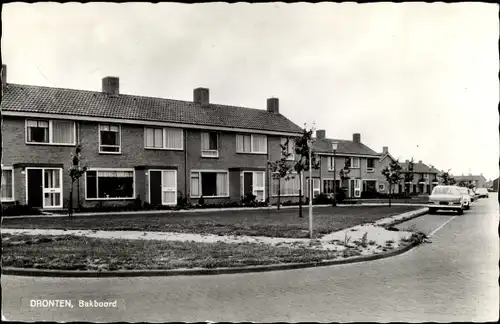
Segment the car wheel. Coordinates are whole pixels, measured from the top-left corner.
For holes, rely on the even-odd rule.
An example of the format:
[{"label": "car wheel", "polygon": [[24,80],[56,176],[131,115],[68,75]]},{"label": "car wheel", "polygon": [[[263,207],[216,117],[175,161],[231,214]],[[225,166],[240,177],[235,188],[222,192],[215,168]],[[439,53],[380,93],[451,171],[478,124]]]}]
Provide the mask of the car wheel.
[{"label": "car wheel", "polygon": [[457,212],[458,215],[462,215],[463,213],[463,209],[458,209]]}]

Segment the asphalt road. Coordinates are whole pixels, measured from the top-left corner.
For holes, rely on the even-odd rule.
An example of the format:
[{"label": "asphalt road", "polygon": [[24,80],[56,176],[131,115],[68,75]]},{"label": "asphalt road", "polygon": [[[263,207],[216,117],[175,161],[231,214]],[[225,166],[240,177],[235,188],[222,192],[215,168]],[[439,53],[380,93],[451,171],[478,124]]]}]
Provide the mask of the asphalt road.
[{"label": "asphalt road", "polygon": [[[211,276],[181,277],[81,279],[2,276],[2,312],[6,319],[20,321],[50,320],[55,321],[125,322],[212,321],[296,322],[301,321],[337,322],[356,321],[388,322],[395,321],[409,322],[496,321],[499,316],[499,294],[498,281],[499,241],[498,236],[499,204],[496,194],[477,202],[463,215],[454,218],[455,214],[427,215],[398,226],[405,227],[412,225],[432,235],[430,243],[418,247],[402,255],[387,259],[356,264],[276,272]],[[30,307],[30,299],[72,299],[73,308],[42,308]],[[78,308],[78,300],[118,301],[117,308]]]}]

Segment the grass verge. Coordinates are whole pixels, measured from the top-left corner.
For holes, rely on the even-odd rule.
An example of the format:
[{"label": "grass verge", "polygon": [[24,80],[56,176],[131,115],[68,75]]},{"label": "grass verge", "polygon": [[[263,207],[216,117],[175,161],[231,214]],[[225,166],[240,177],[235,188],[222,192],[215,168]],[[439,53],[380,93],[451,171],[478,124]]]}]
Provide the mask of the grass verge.
[{"label": "grass verge", "polygon": [[[208,212],[188,214],[184,213],[176,213],[149,215],[139,214],[111,216],[91,216],[77,217],[73,219],[61,218],[33,218],[15,219],[3,218],[1,225],[5,228],[32,229],[75,229],[98,230],[123,230],[192,233],[201,234],[258,236],[300,238],[308,238],[308,216],[306,208],[302,218],[298,217],[298,209],[283,209],[279,210],[251,210],[228,212]],[[374,222],[381,219],[421,208],[412,206],[362,206],[353,208],[318,207],[314,209],[314,232],[317,238],[329,233],[362,224]]]},{"label": "grass verge", "polygon": [[[314,249],[281,247],[262,244],[245,244],[177,242],[145,240],[99,239],[73,236],[19,235],[2,234],[3,251],[2,256],[2,267],[30,268],[60,270],[82,270],[99,271],[168,269],[236,267],[285,263],[314,262],[345,257],[342,252],[318,250]],[[352,249],[347,256],[359,255],[358,251]]]}]

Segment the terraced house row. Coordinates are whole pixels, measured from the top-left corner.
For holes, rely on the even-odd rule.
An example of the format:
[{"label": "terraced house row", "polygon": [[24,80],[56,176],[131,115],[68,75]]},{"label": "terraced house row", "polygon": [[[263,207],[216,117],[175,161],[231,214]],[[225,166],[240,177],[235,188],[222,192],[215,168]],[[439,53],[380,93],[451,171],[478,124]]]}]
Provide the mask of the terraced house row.
[{"label": "terraced house row", "polygon": [[[275,201],[278,190],[277,180],[273,180],[266,164],[281,157],[280,144],[301,135],[302,129],[279,112],[279,98],[268,98],[266,110],[220,105],[209,102],[209,89],[199,88],[193,90],[193,102],[120,94],[118,77],[106,77],[102,79],[102,91],[98,92],[7,83],[7,67],[2,66],[3,149],[2,168],[2,202],[24,204],[45,209],[54,209],[67,207],[71,182],[68,172],[71,165],[71,156],[77,144],[82,144],[84,161],[89,165],[89,169],[78,183],[75,192],[83,206],[93,206],[97,203],[127,204],[139,197],[141,201],[156,205],[175,205],[179,196],[194,200],[203,197],[207,203],[238,201],[249,192],[260,200]],[[378,153],[361,143],[361,135],[356,132],[351,140],[338,140],[339,146],[334,160],[331,144],[324,131],[318,130],[315,149],[320,156],[321,168],[313,173],[312,185],[315,194],[333,192],[334,177],[341,186],[339,170],[348,156],[351,160],[350,179],[344,181],[348,197],[361,197],[361,192],[371,190],[387,192],[388,186],[379,171],[392,159],[386,147],[383,153]],[[287,200],[298,200],[300,183],[309,184],[309,180],[296,177],[288,181],[281,181],[280,193]],[[335,163],[339,165],[335,177],[333,173]],[[294,147],[290,144],[289,151],[294,153]]]}]

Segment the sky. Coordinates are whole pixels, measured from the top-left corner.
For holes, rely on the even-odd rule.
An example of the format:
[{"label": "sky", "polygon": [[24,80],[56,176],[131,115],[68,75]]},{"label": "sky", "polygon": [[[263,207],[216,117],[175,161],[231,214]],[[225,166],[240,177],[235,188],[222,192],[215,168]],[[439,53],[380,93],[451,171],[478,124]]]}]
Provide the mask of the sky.
[{"label": "sky", "polygon": [[121,93],[192,101],[193,88],[209,87],[211,103],[266,109],[266,98],[277,97],[280,101],[280,112],[298,125],[324,129],[328,138],[352,139],[352,133],[361,133],[361,142],[378,152],[388,145],[390,154],[402,161],[413,158],[455,174],[483,174],[487,179],[499,177],[499,118],[498,45],[499,33],[498,8],[495,4],[477,3],[379,3],[365,4],[347,3],[245,4],[208,3],[204,4],[74,3],[10,3],[3,6],[2,60],[8,67],[8,82],[15,83],[101,91],[101,79],[105,76],[119,76]]}]

